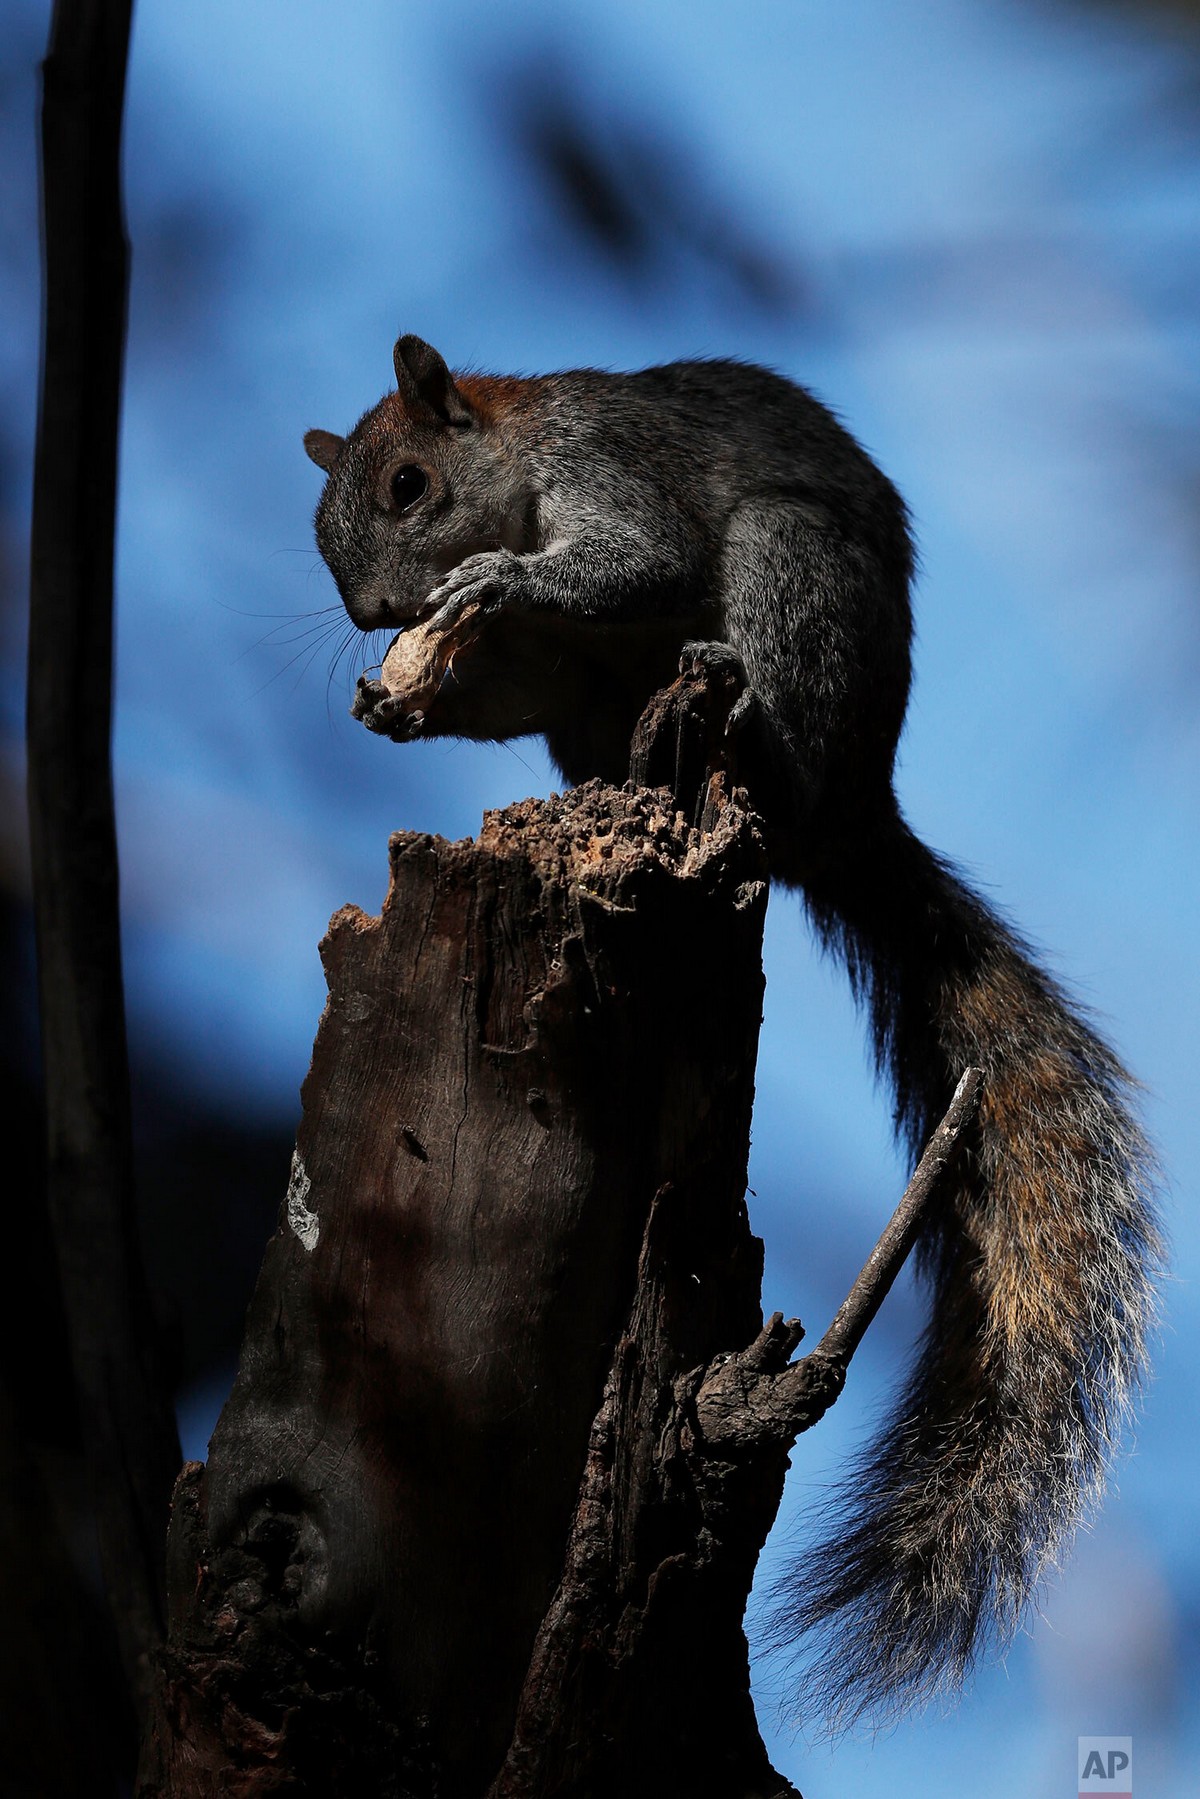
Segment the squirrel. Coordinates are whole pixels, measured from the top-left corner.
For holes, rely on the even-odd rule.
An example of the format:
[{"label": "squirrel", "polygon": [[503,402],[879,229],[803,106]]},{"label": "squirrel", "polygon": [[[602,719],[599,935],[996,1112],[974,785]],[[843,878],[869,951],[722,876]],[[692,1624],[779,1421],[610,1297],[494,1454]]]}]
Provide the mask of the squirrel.
[{"label": "squirrel", "polygon": [[500,740],[539,731],[567,779],[626,780],[631,732],[650,696],[690,661],[738,672],[738,776],[764,820],[771,879],[801,891],[819,940],[840,954],[870,1019],[877,1067],[893,1081],[896,1128],[918,1154],[968,1065],[985,1071],[973,1140],[920,1246],[932,1292],[930,1321],[893,1417],[846,1483],[847,1521],[784,1588],[778,1625],[788,1634],[831,1632],[815,1698],[835,1725],[891,1714],[962,1681],[981,1649],[1007,1643],[1045,1573],[1092,1504],[1142,1372],[1163,1250],[1155,1213],[1155,1162],[1134,1115],[1131,1077],[1015,931],[908,827],[893,791],[893,768],[910,686],[914,549],[903,499],[851,434],[809,391],[766,369],[730,360],[683,361],[626,374],[584,369],[526,378],[453,373],[430,344],[406,334],[394,346],[396,385],[346,436],[310,430],[303,442],[326,476],[315,533],[351,620],[363,630],[451,626],[468,605],[482,605],[487,622],[423,719],[390,721],[386,689],[363,676],[355,709],[378,729]]}]

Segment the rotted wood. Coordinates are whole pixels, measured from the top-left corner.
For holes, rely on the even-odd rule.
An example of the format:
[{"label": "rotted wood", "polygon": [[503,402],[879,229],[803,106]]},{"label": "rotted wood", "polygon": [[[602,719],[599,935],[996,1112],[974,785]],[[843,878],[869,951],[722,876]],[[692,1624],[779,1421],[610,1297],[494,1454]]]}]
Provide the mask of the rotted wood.
[{"label": "rotted wood", "polygon": [[635,1300],[591,1435],[588,1459],[559,1590],[540,1630],[520,1703],[512,1747],[488,1799],[540,1799],[544,1795],[681,1790],[718,1799],[783,1799],[795,1790],[770,1767],[755,1723],[742,1621],[758,1556],[776,1515],[791,1447],[841,1393],[849,1361],[911,1250],[925,1208],[956,1154],[977,1108],[983,1074],[968,1068],[885,1230],[816,1350],[798,1362],[791,1359],[804,1334],[799,1321],[776,1314],[732,1354],[733,1318],[718,1352],[689,1366],[686,1351],[707,1339],[716,1307],[696,1271],[698,1244],[744,1252],[742,1221],[731,1214],[706,1216],[701,1238],[689,1200],[671,1189],[655,1196],[643,1243]]},{"label": "rotted wood", "polygon": [[170,1633],[138,1789],[141,1795],[298,1793],[468,1799],[685,1791],[695,1799],[766,1799],[793,1791],[770,1767],[754,1718],[742,1616],[758,1553],[777,1509],[790,1444],[841,1389],[844,1353],[788,1365],[801,1328],[760,1313],[761,1247],[750,1231],[744,1199],[755,1052],[763,988],[760,954],[766,887],[758,830],[726,767],[726,683],[697,671],[643,719],[634,760],[666,785],[584,788],[489,815],[474,843],[402,834],[391,841],[391,886],[379,919],[345,908],[322,945],[330,992],[306,1084],[291,1183],[249,1315],[239,1374],[204,1466],[190,1465],[177,1485],[168,1558]]},{"label": "rotted wood", "polygon": [[401,834],[391,844],[391,886],[380,918],[344,909],[322,946],[330,992],[306,1083],[291,1185],[253,1300],[236,1388],[216,1430],[206,1470],[189,1469],[177,1492],[169,1556],[170,1638],[141,1792],[274,1791],[482,1794],[504,1760],[535,1637],[559,1582],[591,1429],[634,1293],[645,1224],[656,1193],[694,1211],[696,1248],[689,1270],[706,1299],[681,1336],[681,1366],[758,1330],[759,1249],[745,1224],[745,1171],[762,979],[759,947],[767,888],[752,819],[732,802],[706,836],[681,819],[663,792],[590,786],[490,815],[475,843]]}]

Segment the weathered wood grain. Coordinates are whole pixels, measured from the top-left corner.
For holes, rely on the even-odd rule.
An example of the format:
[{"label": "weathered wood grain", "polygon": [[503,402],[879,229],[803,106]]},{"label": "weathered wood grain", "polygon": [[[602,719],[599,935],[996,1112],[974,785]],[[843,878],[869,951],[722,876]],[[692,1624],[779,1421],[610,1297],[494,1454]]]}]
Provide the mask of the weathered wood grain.
[{"label": "weathered wood grain", "polygon": [[[165,1709],[144,1791],[183,1792],[186,1760],[242,1759],[250,1793],[294,1758],[286,1701],[264,1757],[262,1693],[243,1715],[225,1687],[252,1640],[280,1633],[291,1647],[282,1685],[289,1692],[312,1664],[353,1671],[381,1742],[410,1755],[414,1783],[435,1767],[445,1792],[480,1793],[503,1760],[536,1634],[558,1586],[594,1419],[635,1292],[643,1235],[656,1194],[691,1220],[678,1278],[700,1301],[678,1314],[672,1354],[683,1368],[757,1332],[759,1252],[746,1223],[743,1193],[761,992],[760,940],[766,891],[753,821],[728,800],[702,835],[663,792],[590,786],[491,815],[474,843],[402,834],[391,841],[391,886],[380,918],[339,912],[322,947],[330,992],[307,1081],[291,1186],[251,1307],[238,1382],[216,1430],[206,1471],[189,1475],[179,1503]],[[301,1733],[311,1765],[313,1705]]]}]

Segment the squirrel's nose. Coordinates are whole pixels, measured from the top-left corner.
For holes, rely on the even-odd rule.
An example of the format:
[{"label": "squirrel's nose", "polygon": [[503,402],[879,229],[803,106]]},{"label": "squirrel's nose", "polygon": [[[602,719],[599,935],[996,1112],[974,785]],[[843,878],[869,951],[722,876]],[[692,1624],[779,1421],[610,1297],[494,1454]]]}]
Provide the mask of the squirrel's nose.
[{"label": "squirrel's nose", "polygon": [[391,591],[380,581],[372,580],[350,589],[341,587],[341,595],[346,611],[356,626],[363,631],[382,629],[395,630],[413,622],[416,616],[416,610],[405,605],[402,597]]}]

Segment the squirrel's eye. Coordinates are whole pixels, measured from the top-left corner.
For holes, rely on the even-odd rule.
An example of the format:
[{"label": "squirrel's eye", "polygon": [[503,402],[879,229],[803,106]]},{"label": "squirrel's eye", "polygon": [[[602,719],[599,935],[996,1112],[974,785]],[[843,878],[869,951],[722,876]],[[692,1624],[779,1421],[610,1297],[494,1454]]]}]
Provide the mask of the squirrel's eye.
[{"label": "squirrel's eye", "polygon": [[398,469],[392,477],[390,489],[392,500],[397,509],[402,511],[421,498],[428,489],[429,481],[426,472],[416,465],[404,465]]}]

